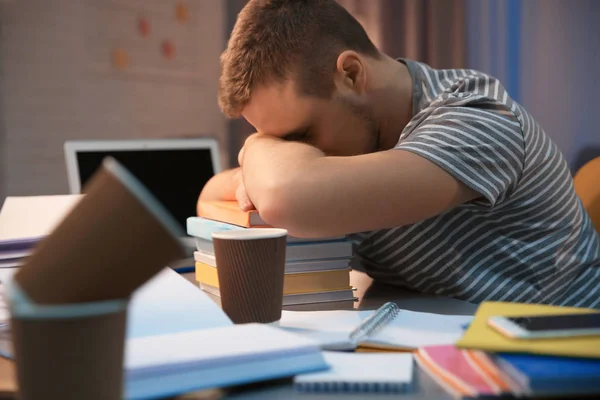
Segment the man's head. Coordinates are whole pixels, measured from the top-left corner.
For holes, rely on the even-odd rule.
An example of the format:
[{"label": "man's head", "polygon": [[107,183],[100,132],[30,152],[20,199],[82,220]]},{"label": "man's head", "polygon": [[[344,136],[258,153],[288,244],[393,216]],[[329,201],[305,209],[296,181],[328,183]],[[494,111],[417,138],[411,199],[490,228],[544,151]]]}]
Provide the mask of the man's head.
[{"label": "man's head", "polygon": [[334,0],[250,0],[239,15],[226,50],[221,57],[221,72],[218,104],[228,117],[244,116],[260,133],[296,140],[306,141],[333,155],[351,155],[376,151],[379,128],[374,116],[368,94],[369,62],[380,59],[382,55],[373,44],[359,22]]}]

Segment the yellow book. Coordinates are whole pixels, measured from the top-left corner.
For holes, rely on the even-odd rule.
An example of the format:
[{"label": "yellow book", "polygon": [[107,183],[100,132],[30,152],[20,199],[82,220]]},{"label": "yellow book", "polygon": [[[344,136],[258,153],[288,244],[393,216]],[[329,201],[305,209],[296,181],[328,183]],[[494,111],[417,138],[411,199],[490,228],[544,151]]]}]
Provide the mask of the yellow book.
[{"label": "yellow book", "polygon": [[[350,285],[350,268],[347,269],[286,274],[284,276],[284,295],[294,294],[352,289]],[[219,286],[217,268],[213,266],[200,262],[196,262],[195,266],[196,274],[196,280],[200,283],[218,288]]]},{"label": "yellow book", "polygon": [[462,338],[457,342],[457,346],[461,348],[477,349],[492,352],[505,352],[528,353],[546,355],[600,358],[600,336],[587,336],[551,339],[547,338],[541,339],[511,339],[498,332],[488,324],[488,318],[494,316],[505,316],[514,317],[534,315],[556,315],[572,313],[592,313],[598,311],[591,309],[563,307],[544,305],[496,302],[484,302],[478,309],[472,322]]}]

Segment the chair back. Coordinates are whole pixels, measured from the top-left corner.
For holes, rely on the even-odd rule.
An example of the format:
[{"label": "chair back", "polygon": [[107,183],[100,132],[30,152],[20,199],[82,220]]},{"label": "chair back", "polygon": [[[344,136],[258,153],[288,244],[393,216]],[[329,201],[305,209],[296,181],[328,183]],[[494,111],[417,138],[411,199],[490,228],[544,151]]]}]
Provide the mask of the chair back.
[{"label": "chair back", "polygon": [[581,199],[584,207],[588,213],[597,232],[600,234],[600,156],[599,156],[584,164],[577,172],[574,177],[574,184],[576,193]]}]

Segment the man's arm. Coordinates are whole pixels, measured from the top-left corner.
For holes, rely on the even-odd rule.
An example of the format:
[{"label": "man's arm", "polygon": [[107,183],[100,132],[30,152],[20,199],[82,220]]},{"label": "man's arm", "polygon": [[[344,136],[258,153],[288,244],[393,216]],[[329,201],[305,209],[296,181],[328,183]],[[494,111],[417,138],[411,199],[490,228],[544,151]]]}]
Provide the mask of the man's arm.
[{"label": "man's arm", "polygon": [[237,188],[237,184],[235,175],[240,171],[240,167],[223,171],[213,176],[204,186],[199,197],[199,200],[209,201],[218,200],[236,200],[235,193]]},{"label": "man's arm", "polygon": [[287,229],[291,235],[302,237],[323,237],[402,226],[429,218],[481,195],[468,187],[432,162],[411,152],[402,150],[392,150],[350,157],[328,157],[316,148],[303,143],[291,142],[263,135],[252,135],[245,144],[242,162],[242,171],[247,193],[264,220],[269,224]]},{"label": "man's arm", "polygon": [[206,183],[201,192],[198,201],[198,207],[200,201],[233,200],[236,200],[236,191],[238,184],[236,175],[240,172],[240,168],[235,168],[233,169],[223,171],[215,175]]}]

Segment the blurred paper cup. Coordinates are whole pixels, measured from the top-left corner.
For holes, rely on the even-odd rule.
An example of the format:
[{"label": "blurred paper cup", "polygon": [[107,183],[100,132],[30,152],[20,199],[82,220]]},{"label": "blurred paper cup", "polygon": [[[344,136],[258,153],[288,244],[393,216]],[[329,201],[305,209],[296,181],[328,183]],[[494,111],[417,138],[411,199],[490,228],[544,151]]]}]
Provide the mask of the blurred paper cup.
[{"label": "blurred paper cup", "polygon": [[87,303],[75,303],[60,305],[40,305],[33,302],[20,288],[17,282],[9,280],[6,284],[6,297],[11,313],[11,326],[19,395],[20,400],[60,399],[67,400],[120,400],[123,395],[123,364],[126,324],[127,300],[112,300]]},{"label": "blurred paper cup", "polygon": [[277,321],[281,318],[287,235],[287,231],[283,229],[267,228],[256,228],[221,232],[212,234],[216,260],[222,308],[234,323],[269,323]]},{"label": "blurred paper cup", "polygon": [[184,254],[179,238],[183,236],[183,232],[174,219],[142,184],[127,170],[112,158],[106,158],[101,166],[84,189],[85,196],[48,237],[44,239],[14,277],[27,295],[38,304],[61,304],[110,300],[127,298],[136,289],[175,259]]},{"label": "blurred paper cup", "polygon": [[85,196],[46,238],[35,248],[33,253],[9,282],[7,286],[19,389],[21,400],[56,399],[116,400],[123,397],[123,364],[128,300],[135,290],[175,259],[185,254],[179,239],[184,234],[173,218],[142,184],[128,171],[112,158],[106,158],[84,189]]}]

